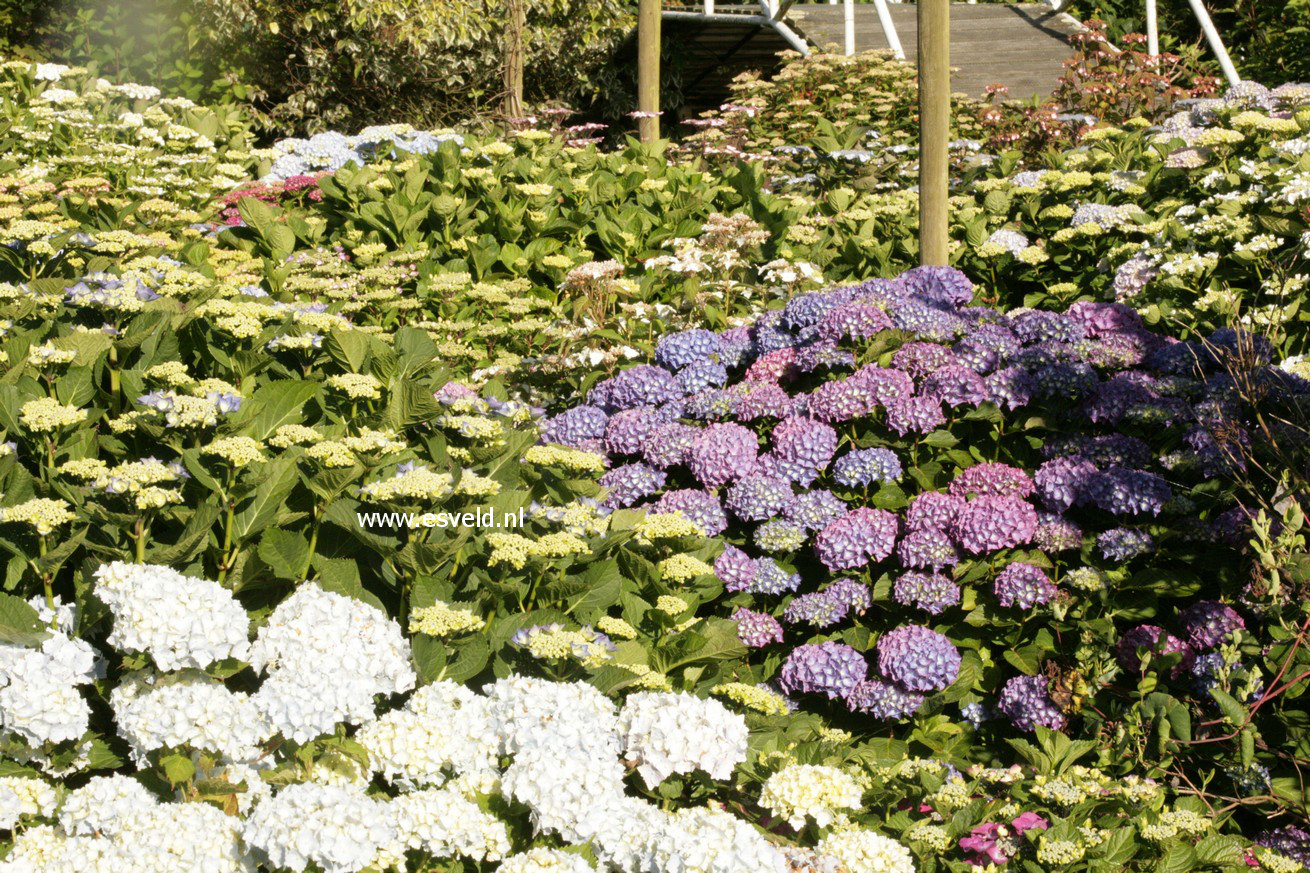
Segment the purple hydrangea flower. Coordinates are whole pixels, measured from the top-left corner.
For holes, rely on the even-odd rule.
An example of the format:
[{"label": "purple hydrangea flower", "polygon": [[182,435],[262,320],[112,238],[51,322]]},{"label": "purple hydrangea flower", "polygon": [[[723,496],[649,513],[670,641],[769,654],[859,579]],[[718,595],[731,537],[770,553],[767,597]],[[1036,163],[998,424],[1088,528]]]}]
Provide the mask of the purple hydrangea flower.
[{"label": "purple hydrangea flower", "polygon": [[1114,649],[1116,657],[1123,670],[1135,675],[1140,669],[1138,650],[1144,648],[1155,653],[1158,649],[1164,654],[1181,653],[1182,661],[1171,670],[1171,678],[1176,678],[1183,673],[1191,669],[1194,658],[1194,653],[1188,644],[1168,633],[1158,626],[1142,624],[1131,629],[1120,638]]},{"label": "purple hydrangea flower", "polygon": [[809,485],[829,465],[837,446],[837,434],[830,426],[806,417],[789,417],[775,426],[770,436],[772,447],[770,454],[775,472],[802,486]]},{"label": "purple hydrangea flower", "polygon": [[642,448],[643,459],[652,466],[663,469],[680,465],[685,463],[692,444],[699,434],[700,428],[676,422],[657,425],[649,434]]},{"label": "purple hydrangea flower", "polygon": [[946,341],[952,339],[965,329],[964,321],[956,314],[931,305],[911,300],[894,303],[889,310],[894,326],[901,330],[915,334],[924,339]]},{"label": "purple hydrangea flower", "polygon": [[892,329],[892,323],[886,312],[876,306],[869,304],[852,303],[839,306],[830,311],[818,325],[818,331],[820,336],[830,340],[839,340],[849,337],[859,339],[869,338],[884,330]]},{"label": "purple hydrangea flower", "polygon": [[1013,317],[1011,326],[1014,333],[1026,346],[1046,341],[1056,341],[1064,343],[1074,343],[1086,338],[1086,332],[1082,324],[1062,314],[1043,311],[1031,310]]},{"label": "purple hydrangea flower", "polygon": [[868,666],[863,656],[849,645],[834,641],[801,645],[792,651],[784,662],[778,684],[785,694],[808,693],[825,693],[830,699],[845,698],[867,676]]},{"label": "purple hydrangea flower", "polygon": [[1152,552],[1155,546],[1153,538],[1147,532],[1121,527],[1102,532],[1097,539],[1097,546],[1102,556],[1109,560],[1125,563],[1136,557]]},{"label": "purple hydrangea flower", "polygon": [[989,397],[995,404],[1012,411],[1023,407],[1029,404],[1036,389],[1036,385],[1028,371],[1020,367],[1008,367],[995,371],[984,378],[984,385]]},{"label": "purple hydrangea flower", "polygon": [[1229,606],[1213,600],[1201,600],[1184,610],[1180,618],[1192,647],[1202,651],[1213,649],[1230,637],[1234,631],[1245,627],[1244,621],[1240,615]]},{"label": "purple hydrangea flower", "polygon": [[934,396],[949,406],[977,405],[988,400],[989,395],[984,378],[972,369],[961,365],[955,365],[940,369],[924,378],[922,385],[922,394]]},{"label": "purple hydrangea flower", "polygon": [[605,473],[598,483],[609,492],[604,501],[604,505],[610,508],[619,508],[630,507],[647,497],[656,493],[665,485],[667,474],[642,463],[635,463],[614,468]]},{"label": "purple hydrangea flower", "polygon": [[941,400],[934,395],[905,397],[894,400],[886,405],[886,424],[900,436],[904,436],[909,433],[924,434],[928,433],[946,422],[941,406]]},{"label": "purple hydrangea flower", "polygon": [[847,707],[853,712],[864,713],[881,720],[901,720],[914,714],[924,702],[924,696],[906,690],[894,684],[875,679],[863,681],[856,685],[846,698]]},{"label": "purple hydrangea flower", "polygon": [[956,565],[959,560],[958,554],[948,535],[944,531],[934,528],[920,528],[907,533],[897,546],[897,556],[903,566],[908,568],[940,570],[941,568]]},{"label": "purple hydrangea flower", "polygon": [[1010,548],[1030,542],[1036,529],[1036,513],[1032,506],[1019,498],[1004,496],[982,496],[971,501],[960,511],[952,527],[952,532],[959,545],[973,555]]},{"label": "purple hydrangea flower", "polygon": [[825,592],[814,592],[796,597],[787,606],[783,613],[784,620],[790,624],[806,623],[818,628],[826,628],[836,624],[844,619],[849,609],[844,603],[831,597]]},{"label": "purple hydrangea flower", "polygon": [[1063,512],[1082,502],[1088,484],[1097,473],[1097,468],[1090,460],[1078,455],[1054,458],[1043,463],[1035,473],[1034,480],[1038,495],[1046,507],[1054,512]]},{"label": "purple hydrangea flower", "polygon": [[1048,694],[1046,678],[1039,676],[1019,676],[1009,680],[1001,691],[997,706],[998,710],[1007,717],[1017,729],[1030,732],[1040,725],[1056,730],[1064,730],[1067,720]]},{"label": "purple hydrangea flower", "polygon": [[1049,602],[1058,592],[1057,588],[1040,568],[1024,562],[1015,562],[1006,566],[995,578],[993,590],[1001,606],[1006,607],[1017,606],[1025,610]]},{"label": "purple hydrangea flower", "polygon": [[1292,824],[1262,833],[1255,839],[1256,844],[1270,849],[1299,862],[1306,867],[1310,867],[1310,833]]},{"label": "purple hydrangea flower", "polygon": [[893,366],[916,378],[923,378],[938,370],[958,364],[958,360],[949,348],[940,344],[923,342],[912,342],[904,345],[893,355],[892,362]]},{"label": "purple hydrangea flower", "polygon": [[1125,331],[1133,331],[1144,328],[1141,317],[1132,307],[1123,304],[1101,303],[1082,301],[1070,306],[1067,313],[1068,318],[1081,325],[1088,336],[1096,337],[1106,333]]},{"label": "purple hydrangea flower", "polygon": [[816,325],[822,321],[830,312],[844,302],[842,296],[831,293],[815,292],[805,294],[792,298],[783,309],[780,320],[782,325],[791,330],[795,330]]},{"label": "purple hydrangea flower", "polygon": [[706,360],[695,362],[680,370],[677,375],[678,385],[684,393],[691,394],[709,389],[722,387],[727,381],[728,375],[725,366],[716,361]]},{"label": "purple hydrangea flower", "polygon": [[585,441],[603,438],[609,416],[602,410],[594,406],[583,405],[565,411],[544,421],[541,430],[541,442],[546,443],[555,443],[571,447],[577,447]]},{"label": "purple hydrangea flower", "polygon": [[678,370],[700,361],[706,361],[719,352],[723,344],[719,336],[708,330],[694,329],[669,334],[661,338],[656,346],[655,355],[656,362],[672,370]]},{"label": "purple hydrangea flower", "polygon": [[915,572],[909,572],[902,575],[893,586],[893,597],[899,604],[916,607],[932,615],[938,615],[947,608],[960,602],[961,594],[960,587],[939,572],[931,574]]},{"label": "purple hydrangea flower", "polygon": [[1038,513],[1038,526],[1033,539],[1034,544],[1044,552],[1056,553],[1080,548],[1082,544],[1083,532],[1077,525],[1060,515],[1047,513]]},{"label": "purple hydrangea flower", "polygon": [[740,396],[735,405],[736,415],[741,421],[752,421],[762,418],[785,418],[792,413],[794,404],[792,398],[778,385],[771,383],[743,383],[748,385]]},{"label": "purple hydrangea flower", "polygon": [[955,268],[947,266],[919,266],[906,271],[899,277],[900,283],[917,299],[946,308],[954,309],[968,304],[973,298],[973,284],[964,273]]},{"label": "purple hydrangea flower", "polygon": [[1172,490],[1162,477],[1146,471],[1129,470],[1122,467],[1111,467],[1090,477],[1086,484],[1086,498],[1104,511],[1117,515],[1133,515],[1148,512],[1157,516],[1166,502],[1172,498]]},{"label": "purple hydrangea flower", "polygon": [[907,529],[912,531],[928,528],[951,530],[956,518],[966,505],[966,499],[951,494],[936,492],[925,492],[916,496],[911,502],[907,510],[906,521]]},{"label": "purple hydrangea flower", "polygon": [[1032,373],[1033,393],[1044,398],[1080,398],[1097,386],[1098,378],[1092,366],[1082,362],[1055,363],[1040,367]]},{"label": "purple hydrangea flower", "polygon": [[686,417],[704,421],[723,421],[732,417],[738,395],[734,390],[724,389],[708,388],[688,396],[684,402],[684,412]]},{"label": "purple hydrangea flower", "polygon": [[792,486],[785,480],[765,475],[751,474],[740,478],[727,492],[725,503],[728,510],[744,521],[761,521],[778,516],[793,498]]},{"label": "purple hydrangea flower", "polygon": [[699,481],[708,488],[716,488],[740,478],[753,471],[757,463],[758,442],[755,433],[734,422],[708,425],[694,440],[688,454],[688,466]]},{"label": "purple hydrangea flower", "polygon": [[654,406],[680,398],[682,393],[674,376],[666,370],[652,365],[639,365],[623,371],[593,387],[588,397],[588,402],[612,412],[642,406]]},{"label": "purple hydrangea flower", "polygon": [[865,566],[872,560],[883,560],[889,556],[894,548],[898,526],[896,517],[888,511],[864,507],[860,507],[831,522],[816,537],[815,550],[822,563],[830,570],[853,569]]},{"label": "purple hydrangea flower", "polygon": [[851,488],[868,485],[874,482],[892,482],[898,480],[902,474],[901,464],[895,453],[889,449],[881,448],[872,448],[852,451],[838,459],[833,467],[833,478],[837,483]]},{"label": "purple hydrangea flower", "polygon": [[959,652],[946,636],[926,627],[914,625],[906,625],[888,632],[879,639],[877,645],[878,668],[881,674],[909,690],[924,692],[941,690],[949,686],[958,676],[961,660]]},{"label": "purple hydrangea flower", "polygon": [[802,372],[809,373],[824,368],[834,370],[852,367],[855,361],[854,355],[849,351],[839,348],[831,341],[821,341],[813,344],[797,348],[795,361],[798,369]]},{"label": "purple hydrangea flower", "polygon": [[949,493],[958,497],[981,496],[1001,496],[1026,497],[1034,492],[1034,482],[1023,470],[1003,463],[985,462],[961,471],[952,482],[949,488]]},{"label": "purple hydrangea flower", "polygon": [[758,594],[778,595],[794,591],[799,587],[801,580],[799,573],[790,573],[773,559],[768,557],[756,558],[757,571],[747,590],[751,593]]},{"label": "purple hydrangea flower", "polygon": [[603,439],[607,451],[614,454],[637,454],[641,452],[646,441],[652,431],[660,424],[654,416],[654,410],[649,407],[638,407],[620,411],[611,416],[606,425]]},{"label": "purple hydrangea flower", "polygon": [[848,508],[846,504],[828,490],[818,489],[797,494],[784,509],[784,518],[808,531],[822,530],[828,523],[844,514]]},{"label": "purple hydrangea flower", "polygon": [[961,706],[961,715],[962,719],[972,725],[976,731],[981,725],[981,724],[993,718],[994,714],[989,707],[982,703],[978,702],[971,702]]},{"label": "purple hydrangea flower", "polygon": [[653,511],[659,513],[671,513],[680,511],[687,518],[699,526],[709,536],[716,536],[724,531],[728,524],[727,517],[718,499],[713,494],[693,489],[679,489],[664,493],[652,506]]},{"label": "purple hydrangea flower", "polygon": [[738,607],[732,615],[732,620],[736,622],[738,637],[742,644],[751,648],[758,648],[783,641],[783,628],[776,618],[768,614]]},{"label": "purple hydrangea flower", "polygon": [[873,412],[876,407],[876,400],[870,391],[851,377],[845,380],[826,382],[809,395],[807,407],[810,416],[820,421],[831,423],[841,422],[865,416]]},{"label": "purple hydrangea flower", "polygon": [[728,593],[749,590],[758,571],[757,561],[742,550],[727,544],[724,550],[714,562],[715,575],[723,582]]}]

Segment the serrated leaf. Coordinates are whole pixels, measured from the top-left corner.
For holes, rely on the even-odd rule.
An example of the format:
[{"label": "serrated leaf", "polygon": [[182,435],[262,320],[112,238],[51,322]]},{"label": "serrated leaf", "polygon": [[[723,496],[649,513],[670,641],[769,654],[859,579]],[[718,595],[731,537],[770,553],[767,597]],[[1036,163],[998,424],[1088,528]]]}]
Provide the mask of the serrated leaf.
[{"label": "serrated leaf", "polygon": [[271,568],[280,579],[299,580],[309,558],[309,544],[303,534],[278,528],[269,528],[262,534],[257,551],[260,559]]},{"label": "serrated leaf", "polygon": [[0,593],[0,642],[22,646],[37,646],[47,637],[48,633],[36,610],[22,598],[6,593]]}]

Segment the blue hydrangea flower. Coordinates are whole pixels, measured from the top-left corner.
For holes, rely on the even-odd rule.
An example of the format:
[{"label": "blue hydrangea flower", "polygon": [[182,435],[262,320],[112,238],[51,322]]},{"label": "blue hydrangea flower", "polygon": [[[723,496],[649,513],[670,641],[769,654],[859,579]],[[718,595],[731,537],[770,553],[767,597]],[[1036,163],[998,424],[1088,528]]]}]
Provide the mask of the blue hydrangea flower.
[{"label": "blue hydrangea flower", "polygon": [[958,676],[961,660],[959,652],[946,636],[926,627],[906,624],[885,634],[877,642],[878,669],[881,674],[909,690],[922,692],[939,691],[953,683]]},{"label": "blue hydrangea flower", "polygon": [[698,362],[708,361],[721,350],[723,343],[719,336],[708,330],[694,329],[669,334],[661,338],[656,346],[655,359],[657,363],[672,370],[678,370]]},{"label": "blue hydrangea flower", "polygon": [[897,603],[918,608],[932,615],[938,615],[949,607],[958,604],[961,598],[960,587],[941,573],[908,572],[898,578],[893,587],[893,598]]},{"label": "blue hydrangea flower", "polygon": [[831,641],[798,646],[788,656],[782,668],[778,684],[787,695],[799,693],[821,693],[832,699],[846,698],[867,675],[868,665],[860,653],[845,643]]},{"label": "blue hydrangea flower", "polygon": [[904,719],[914,714],[924,702],[924,696],[907,690],[894,684],[875,679],[862,681],[846,696],[847,708],[854,712],[867,714],[879,720],[895,721]]},{"label": "blue hydrangea flower", "polygon": [[838,459],[833,466],[833,478],[837,483],[852,488],[870,485],[874,482],[893,482],[899,480],[902,474],[902,469],[900,461],[892,450],[883,448],[872,448],[852,451]]},{"label": "blue hydrangea flower", "polygon": [[1009,680],[1000,693],[997,708],[1018,730],[1033,732],[1038,724],[1054,730],[1063,730],[1066,724],[1065,717],[1050,697],[1045,676],[1019,676]]}]

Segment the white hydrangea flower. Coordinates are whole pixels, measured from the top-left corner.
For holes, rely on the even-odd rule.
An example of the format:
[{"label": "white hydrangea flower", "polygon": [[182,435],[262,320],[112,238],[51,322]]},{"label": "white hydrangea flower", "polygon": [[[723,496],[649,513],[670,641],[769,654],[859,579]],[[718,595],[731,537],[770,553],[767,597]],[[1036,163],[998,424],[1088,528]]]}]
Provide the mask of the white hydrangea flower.
[{"label": "white hydrangea flower", "polygon": [[252,700],[274,729],[298,743],[330,731],[339,722],[358,724],[374,718],[374,697],[411,691],[416,683],[409,646],[398,624],[376,608],[348,597],[323,590],[310,582],[302,586],[274,610],[250,647],[249,660],[256,669],[268,671],[268,678]]},{"label": "white hydrangea flower", "polygon": [[419,850],[439,858],[459,856],[481,861],[496,861],[510,851],[512,844],[505,824],[456,791],[448,789],[428,789],[401,795],[387,805],[396,823],[399,842],[406,848]]},{"label": "white hydrangea flower", "polygon": [[425,686],[414,693],[403,709],[388,713],[360,729],[355,738],[369,752],[371,766],[391,783],[406,789],[445,785],[449,771],[459,773],[459,784],[480,794],[495,790],[499,781],[498,744],[486,713],[487,701],[457,683],[442,681]]},{"label": "white hydrangea flower", "polygon": [[913,857],[908,848],[894,839],[866,830],[851,830],[827,835],[818,843],[817,850],[820,854],[837,859],[851,873],[914,873],[915,867]]},{"label": "white hydrangea flower", "polygon": [[502,776],[502,794],[529,806],[533,824],[538,830],[557,834],[567,842],[587,843],[616,819],[613,809],[622,807],[624,769],[615,756],[595,758],[561,746],[556,735],[546,735],[536,742],[526,741]]},{"label": "white hydrangea flower", "polygon": [[387,813],[387,805],[354,788],[305,783],[288,786],[257,806],[243,824],[242,833],[245,842],[265,855],[272,866],[303,870],[312,862],[326,873],[353,873],[372,865],[380,850],[397,842],[398,832],[395,822]]},{"label": "white hydrangea flower", "polygon": [[64,832],[71,836],[98,834],[110,836],[132,829],[137,821],[150,814],[159,803],[158,799],[139,782],[121,774],[93,777],[87,784],[69,793],[59,811],[59,823]]},{"label": "white hydrangea flower", "polygon": [[17,798],[19,816],[47,816],[53,813],[58,805],[58,794],[54,786],[42,779],[19,776],[0,776],[0,794],[11,791]]},{"label": "white hydrangea flower", "polygon": [[87,731],[91,709],[76,687],[95,680],[99,668],[97,652],[84,641],[70,638],[61,633],[51,633],[36,650],[7,644],[0,645],[0,732],[17,735],[33,746],[75,740]]},{"label": "white hydrangea flower", "polygon": [[540,847],[506,858],[498,868],[498,873],[594,873],[594,868],[579,855],[552,848]]},{"label": "white hydrangea flower", "polygon": [[145,766],[147,752],[162,748],[186,747],[214,752],[234,761],[247,761],[259,756],[259,745],[271,735],[270,729],[246,694],[232,692],[204,673],[188,672],[164,676],[143,672],[126,679],[109,695],[119,733],[127,741],[139,766]]},{"label": "white hydrangea flower", "polygon": [[147,653],[161,670],[205,667],[228,658],[243,660],[247,657],[249,617],[230,592],[216,582],[185,576],[167,567],[155,565],[114,562],[97,569],[95,594],[114,614],[114,627],[108,638],[109,644],[122,651]]},{"label": "white hydrangea flower", "polygon": [[0,831],[13,831],[22,815],[23,805],[22,800],[14,790],[6,785],[0,784]]},{"label": "white hydrangea flower", "polygon": [[808,819],[812,819],[819,827],[827,827],[837,818],[838,810],[858,808],[862,798],[861,788],[850,775],[836,768],[822,765],[791,765],[769,777],[762,790],[760,804],[775,814],[786,819],[796,830],[805,827]]},{"label": "white hydrangea flower", "polygon": [[547,730],[558,740],[557,746],[562,754],[569,745],[591,756],[618,755],[617,718],[614,704],[593,686],[583,683],[562,683],[516,675],[501,679],[482,689],[488,700],[490,720],[497,726],[503,741],[501,752],[515,754],[524,744]]},{"label": "white hydrangea flower", "polygon": [[746,759],[748,730],[743,716],[732,712],[715,700],[697,698],[685,693],[641,692],[628,697],[619,716],[619,730],[623,738],[626,761],[635,765],[647,786],[653,788],[674,773],[689,773],[699,768],[715,779],[729,779],[734,768]]},{"label": "white hydrangea flower", "polygon": [[640,869],[697,873],[786,873],[790,869],[785,856],[752,826],[726,812],[702,807],[685,809],[668,816],[662,827],[648,833]]}]

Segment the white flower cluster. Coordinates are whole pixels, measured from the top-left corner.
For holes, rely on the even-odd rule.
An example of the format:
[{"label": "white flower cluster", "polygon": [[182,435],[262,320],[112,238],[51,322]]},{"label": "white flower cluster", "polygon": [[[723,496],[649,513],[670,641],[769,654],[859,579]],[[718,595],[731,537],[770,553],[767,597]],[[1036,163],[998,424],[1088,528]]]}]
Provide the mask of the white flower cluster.
[{"label": "white flower cluster", "polygon": [[267,671],[267,678],[252,699],[261,715],[287,739],[302,743],[333,730],[338,721],[357,725],[374,717],[376,695],[403,693],[414,688],[416,677],[412,668],[410,648],[398,624],[376,608],[346,596],[322,590],[318,585],[308,582],[274,609],[250,648],[248,661],[258,670]]},{"label": "white flower cluster", "polygon": [[593,873],[593,869],[581,856],[554,849],[541,847],[506,858],[498,868],[498,873]]},{"label": "white flower cluster", "polygon": [[827,827],[837,820],[841,810],[852,810],[859,807],[863,791],[850,775],[834,767],[821,765],[791,765],[769,777],[761,793],[760,804],[788,821],[794,828],[802,829],[810,818],[820,827]]},{"label": "white flower cluster", "polygon": [[819,841],[818,850],[822,855],[837,859],[849,873],[915,873],[913,857],[906,847],[894,839],[867,830],[851,830],[830,834]]},{"label": "white flower cluster", "polygon": [[214,752],[234,761],[251,761],[259,755],[258,745],[272,733],[247,694],[230,691],[219,682],[199,672],[185,672],[163,676],[142,672],[122,682],[109,696],[119,734],[127,741],[139,766],[144,766],[147,753],[160,748],[186,747]]},{"label": "white flower cluster", "polygon": [[715,700],[698,698],[684,693],[642,692],[628,696],[619,718],[619,729],[623,738],[625,761],[634,764],[648,787],[653,788],[674,773],[689,773],[699,768],[719,780],[730,778],[734,768],[746,759],[748,732],[743,715],[732,712]]},{"label": "white flower cluster", "polygon": [[350,873],[372,865],[383,847],[394,845],[399,837],[394,819],[388,815],[385,802],[366,795],[361,788],[308,783],[286,786],[272,798],[257,805],[244,824],[242,834],[247,843],[265,857],[273,867],[304,871],[312,862],[326,873]]},{"label": "white flower cluster", "polygon": [[108,643],[121,651],[147,653],[160,670],[203,668],[228,658],[245,659],[247,655],[249,617],[231,593],[216,582],[183,575],[165,566],[115,562],[101,566],[96,572],[95,594],[114,614],[114,626],[108,637]]},{"label": "white flower cluster", "polygon": [[16,736],[32,746],[70,741],[81,737],[88,727],[90,708],[77,687],[94,681],[99,668],[97,653],[89,644],[59,632],[53,632],[35,649],[0,643],[0,737]]}]

